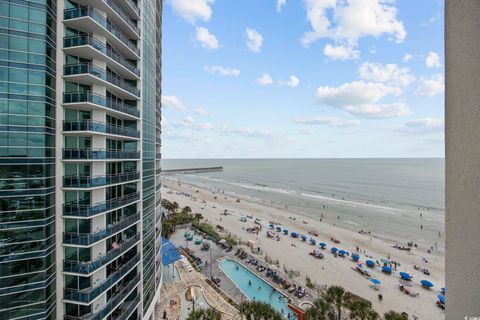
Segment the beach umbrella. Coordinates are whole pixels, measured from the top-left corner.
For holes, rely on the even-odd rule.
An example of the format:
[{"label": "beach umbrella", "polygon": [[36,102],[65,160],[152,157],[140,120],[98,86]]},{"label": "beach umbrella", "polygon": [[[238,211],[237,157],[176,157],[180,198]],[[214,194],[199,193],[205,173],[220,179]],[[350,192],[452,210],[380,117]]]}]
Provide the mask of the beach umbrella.
[{"label": "beach umbrella", "polygon": [[301,237],[302,241],[306,241],[307,240],[307,236],[303,235]]},{"label": "beach umbrella", "polygon": [[311,240],[309,240],[312,245],[315,245],[316,244],[316,240],[311,238],[309,239]]},{"label": "beach umbrella", "polygon": [[272,224],[270,224],[269,227],[270,229],[274,229],[274,225]]},{"label": "beach umbrella", "polygon": [[270,269],[274,271],[278,270],[278,267],[277,266],[272,264],[272,265],[269,266],[269,270]]},{"label": "beach umbrella", "polygon": [[388,266],[382,266],[381,268],[383,272],[390,274],[392,272],[392,268]]},{"label": "beach umbrella", "polygon": [[326,244],[322,242],[318,244],[320,245],[318,246],[322,247],[322,249],[326,247]]},{"label": "beach umbrella", "polygon": [[332,247],[331,250],[332,253],[334,253],[338,251],[339,250],[335,247]]},{"label": "beach umbrella", "polygon": [[360,256],[359,255],[354,253],[354,254],[351,255],[351,256],[354,261],[358,261],[360,258]]},{"label": "beach umbrella", "polygon": [[444,304],[446,303],[446,300],[444,295],[442,294],[438,294],[438,296],[437,296],[439,301]]},{"label": "beach umbrella", "polygon": [[285,230],[284,228],[283,233],[287,235],[289,231],[286,229]]},{"label": "beach umbrella", "polygon": [[366,260],[366,265],[369,267],[375,267],[376,263],[372,260]]},{"label": "beach umbrella", "polygon": [[420,282],[423,287],[430,288],[434,286],[430,281],[426,280],[421,280]]},{"label": "beach umbrella", "polygon": [[400,275],[402,279],[407,280],[411,280],[412,276],[411,278],[411,275],[405,272],[400,272]]},{"label": "beach umbrella", "polygon": [[340,250],[338,251],[339,255],[344,256],[347,252],[344,250]]},{"label": "beach umbrella", "polygon": [[291,235],[292,238],[294,238],[298,236],[299,235],[295,232],[292,232]]},{"label": "beach umbrella", "polygon": [[441,293],[444,294],[445,294],[446,290],[445,288],[441,288]]},{"label": "beach umbrella", "polygon": [[381,281],[375,278],[371,278],[373,279],[370,279],[370,283],[371,282],[376,285],[380,285],[381,283]]},{"label": "beach umbrella", "polygon": [[276,227],[276,229],[279,233],[280,232],[282,231],[281,227]]}]

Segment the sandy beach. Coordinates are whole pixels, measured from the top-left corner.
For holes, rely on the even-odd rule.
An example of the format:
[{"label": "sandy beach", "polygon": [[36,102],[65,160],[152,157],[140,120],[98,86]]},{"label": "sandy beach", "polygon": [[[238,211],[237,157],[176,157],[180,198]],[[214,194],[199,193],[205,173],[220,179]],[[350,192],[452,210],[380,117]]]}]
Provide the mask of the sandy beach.
[{"label": "sandy beach", "polygon": [[[221,225],[227,231],[244,241],[255,240],[269,257],[280,261],[286,268],[301,272],[296,281],[305,282],[306,276],[320,285],[341,285],[347,290],[372,302],[375,310],[382,314],[390,310],[408,313],[412,319],[414,315],[421,319],[444,319],[444,312],[436,306],[437,295],[445,280],[444,252],[437,250],[427,252],[430,248],[424,243],[408,252],[397,249],[393,245],[407,246],[408,238],[403,242],[396,242],[342,228],[333,224],[300,215],[284,209],[269,207],[238,196],[227,195],[184,183],[180,184],[170,179],[163,179],[162,198],[178,202],[181,207],[189,205],[194,213],[201,213],[212,225]],[[371,276],[381,281],[380,291],[369,288],[371,284],[368,278],[353,270],[356,264],[348,257],[343,258],[333,256],[328,249],[333,246],[354,253],[359,247],[360,261],[385,259],[399,262],[400,266],[390,275],[381,272],[379,267],[370,270]],[[325,258],[320,260],[311,257],[308,253],[319,247],[285,235],[280,235],[280,241],[272,240],[265,235],[270,221],[274,221],[288,230],[307,235],[313,229],[319,236],[312,236],[319,242],[325,242],[328,247],[324,252]],[[416,298],[399,291],[400,271],[409,272],[413,277],[411,290],[420,294]],[[248,215],[261,219],[263,230],[258,234],[248,233],[246,229],[254,226],[254,219],[248,219],[246,223],[240,221],[240,215]],[[419,282],[425,278],[435,285],[429,290],[422,287]],[[430,275],[426,275],[414,269],[414,265],[430,270]],[[334,244],[330,239],[337,238],[342,243]],[[378,299],[379,293],[384,297],[382,303]],[[231,215],[221,215],[226,210],[230,211]]]}]

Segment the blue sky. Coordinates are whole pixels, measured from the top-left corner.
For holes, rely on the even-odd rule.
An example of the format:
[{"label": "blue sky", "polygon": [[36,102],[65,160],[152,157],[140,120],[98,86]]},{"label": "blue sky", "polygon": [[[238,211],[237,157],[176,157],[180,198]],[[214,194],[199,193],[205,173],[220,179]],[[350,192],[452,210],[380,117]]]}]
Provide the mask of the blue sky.
[{"label": "blue sky", "polygon": [[443,1],[429,0],[167,0],[163,11],[162,154],[164,158],[275,158],[406,157],[444,157],[444,62],[443,39]]}]

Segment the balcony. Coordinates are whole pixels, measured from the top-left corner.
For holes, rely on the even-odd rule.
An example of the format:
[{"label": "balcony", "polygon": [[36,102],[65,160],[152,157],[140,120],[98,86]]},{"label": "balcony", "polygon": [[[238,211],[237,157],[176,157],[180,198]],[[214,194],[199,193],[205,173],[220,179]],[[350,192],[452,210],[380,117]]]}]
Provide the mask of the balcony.
[{"label": "balcony", "polygon": [[83,204],[76,201],[75,202],[67,203],[63,205],[63,216],[69,216],[84,217],[86,218],[109,211],[114,210],[133,203],[140,200],[140,192],[135,192],[137,193],[133,193],[106,201],[92,204]]},{"label": "balcony", "polygon": [[125,56],[130,59],[138,59],[140,56],[140,51],[136,44],[130,40],[127,36],[109,21],[102,16],[99,12],[92,8],[87,6],[82,6],[82,7],[64,10],[64,24],[69,27],[89,33],[97,33],[106,37],[108,41],[112,44]]},{"label": "balcony", "polygon": [[118,184],[125,183],[133,181],[140,179],[140,172],[129,172],[123,173],[104,175],[96,176],[64,176],[63,181],[63,188],[72,188],[77,189],[94,188],[101,187]]},{"label": "balcony", "polygon": [[113,320],[119,320],[128,319],[128,318],[137,307],[140,301],[140,297],[138,294],[133,300],[129,301],[125,301],[112,313],[111,318]]},{"label": "balcony", "polygon": [[116,223],[110,225],[104,228],[91,233],[64,232],[63,236],[63,240],[64,244],[70,244],[86,246],[92,245],[94,243],[100,241],[117,233],[125,229],[138,222],[141,216],[139,212],[130,216]]},{"label": "balcony", "polygon": [[89,63],[80,63],[78,64],[70,64],[64,66],[64,78],[88,85],[96,84],[102,86],[106,86],[108,90],[119,97],[129,100],[139,99],[140,95],[140,90],[136,87],[114,74]]},{"label": "balcony", "polygon": [[111,275],[97,286],[91,288],[79,290],[67,288],[64,289],[64,299],[77,302],[89,304],[111,287],[135,268],[137,263],[140,261],[140,254],[137,254],[135,257],[125,264],[117,271]]},{"label": "balcony", "polygon": [[[120,304],[122,304],[122,309],[128,308],[132,306],[132,304],[136,306],[139,303],[134,301],[139,300],[140,295],[136,297],[132,303],[125,307],[124,304],[129,302],[121,302],[125,299],[130,295],[132,290],[140,283],[140,277],[141,276],[137,275],[125,285],[121,287],[117,293],[113,295],[103,308],[98,312],[94,314],[88,314],[81,316],[76,317],[74,316],[64,316],[64,320],[100,320],[104,319]],[[125,318],[114,318],[117,319],[127,319]]]},{"label": "balcony", "polygon": [[85,107],[90,106],[91,107],[98,106],[102,109],[106,108],[109,109],[108,111],[118,117],[125,117],[129,119],[137,120],[140,116],[140,112],[136,108],[121,102],[116,101],[105,97],[101,95],[88,91],[84,92],[68,92],[64,93],[63,98],[63,102],[65,106]]},{"label": "balcony", "polygon": [[64,49],[65,53],[86,58],[93,59],[106,60],[111,69],[122,77],[132,79],[138,79],[140,76],[140,70],[131,62],[103,43],[99,40],[90,35],[77,35],[79,36],[68,37],[64,37]]},{"label": "balcony", "polygon": [[106,265],[122,255],[136,245],[140,239],[140,234],[136,234],[135,236],[128,239],[124,242],[118,245],[118,247],[107,252],[105,255],[101,256],[94,260],[89,262],[83,262],[68,260],[69,259],[64,260],[63,271],[69,273],[76,273],[88,275]]},{"label": "balcony", "polygon": [[136,129],[122,126],[118,126],[109,124],[102,122],[92,120],[74,121],[68,121],[64,120],[63,123],[63,129],[64,133],[69,132],[78,132],[80,131],[85,132],[89,131],[97,133],[126,137],[134,138],[136,139],[140,138],[140,132]]},{"label": "balcony", "polygon": [[63,148],[63,159],[66,160],[140,160],[140,153],[137,151],[111,150],[99,149],[87,149]]}]

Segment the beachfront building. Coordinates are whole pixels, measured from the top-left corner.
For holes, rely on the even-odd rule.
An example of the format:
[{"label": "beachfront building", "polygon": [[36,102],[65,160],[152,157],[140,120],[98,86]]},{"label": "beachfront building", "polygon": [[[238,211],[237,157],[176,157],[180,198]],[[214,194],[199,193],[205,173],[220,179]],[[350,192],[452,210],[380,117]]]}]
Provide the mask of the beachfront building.
[{"label": "beachfront building", "polygon": [[162,280],[161,245],[160,178],[161,24],[162,0],[0,0],[0,287],[0,319],[152,319]]}]

